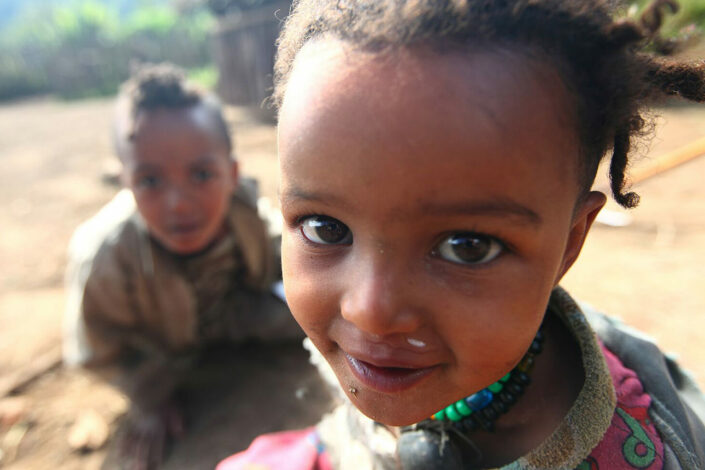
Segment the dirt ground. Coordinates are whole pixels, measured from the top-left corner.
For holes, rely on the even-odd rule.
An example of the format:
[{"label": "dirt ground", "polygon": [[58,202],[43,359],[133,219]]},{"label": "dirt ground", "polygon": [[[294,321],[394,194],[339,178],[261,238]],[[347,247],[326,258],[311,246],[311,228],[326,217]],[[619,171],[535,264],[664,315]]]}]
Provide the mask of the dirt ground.
[{"label": "dirt ground", "polygon": [[[40,100],[0,106],[0,292],[0,389],[35,368],[42,370],[55,363],[60,353],[61,319],[64,299],[62,285],[66,246],[74,228],[111,198],[117,189],[103,183],[101,177],[113,162],[108,130],[111,113],[110,100],[65,103],[49,100]],[[705,349],[702,345],[705,311],[705,156],[635,186],[644,202],[630,214],[633,223],[623,228],[596,225],[578,262],[562,283],[571,293],[649,333],[667,350],[678,352],[682,362],[695,373],[700,384],[705,386]],[[299,346],[284,346],[274,352],[252,347],[240,352],[201,394],[191,411],[190,434],[174,448],[165,468],[178,469],[211,468],[219,459],[246,446],[255,435],[272,430],[300,427],[315,422],[328,405],[326,394]],[[10,469],[83,469],[114,468],[112,442],[127,403],[109,387],[81,373],[55,366],[0,402],[0,467]],[[252,122],[242,110],[229,112],[236,129],[237,148],[244,172],[260,178],[264,194],[276,198],[275,129]],[[658,134],[642,161],[647,161],[705,135],[705,107],[671,107],[660,111]],[[111,439],[102,449],[89,453],[71,452],[66,437],[80,413],[94,412],[111,425]],[[15,416],[2,410],[17,409]],[[623,212],[612,203],[608,209]]]}]

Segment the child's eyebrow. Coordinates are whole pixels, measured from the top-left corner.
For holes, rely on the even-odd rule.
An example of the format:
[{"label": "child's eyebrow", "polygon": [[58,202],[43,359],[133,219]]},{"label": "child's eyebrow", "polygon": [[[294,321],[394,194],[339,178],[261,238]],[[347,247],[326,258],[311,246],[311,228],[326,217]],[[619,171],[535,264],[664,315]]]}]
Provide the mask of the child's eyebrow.
[{"label": "child's eyebrow", "polygon": [[133,172],[136,173],[155,172],[160,170],[161,169],[159,165],[157,165],[150,163],[139,163],[134,167]]},{"label": "child's eyebrow", "polygon": [[191,166],[209,165],[212,164],[217,161],[217,157],[213,154],[211,152],[200,157],[191,164]]},{"label": "child's eyebrow", "polygon": [[349,203],[342,198],[334,194],[328,192],[314,191],[309,191],[299,187],[294,186],[294,187],[280,192],[280,198],[283,204],[296,200],[300,200],[318,202],[323,202],[329,204],[335,205],[344,210],[352,207]]},{"label": "child's eyebrow", "polygon": [[476,216],[480,215],[498,217],[510,217],[515,218],[529,225],[535,226],[539,226],[544,222],[539,214],[533,210],[513,200],[504,198],[491,199],[453,202],[421,202],[418,210],[423,213],[434,215],[463,215]]},{"label": "child's eyebrow", "polygon": [[[410,210],[403,209],[396,211],[394,218],[413,218],[421,214],[432,216],[455,216],[459,215],[476,216],[511,217],[521,223],[537,227],[543,223],[542,217],[535,211],[515,201],[505,198],[493,198],[480,200],[449,202],[424,201]],[[309,201],[316,201],[329,203],[337,206],[344,210],[352,206],[342,198],[330,193],[318,192],[311,192],[295,187],[281,192],[282,204],[297,199]]]}]

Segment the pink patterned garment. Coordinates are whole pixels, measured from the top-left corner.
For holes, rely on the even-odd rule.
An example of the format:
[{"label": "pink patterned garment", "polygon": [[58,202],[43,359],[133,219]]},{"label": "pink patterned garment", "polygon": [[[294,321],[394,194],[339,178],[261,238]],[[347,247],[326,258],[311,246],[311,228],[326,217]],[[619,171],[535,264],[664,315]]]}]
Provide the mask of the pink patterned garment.
[{"label": "pink patterned garment", "polygon": [[303,430],[289,431],[267,434],[257,437],[252,443],[249,448],[224,460],[215,468],[218,470],[332,470],[332,467],[314,428],[312,427]]},{"label": "pink patterned garment", "polygon": [[624,366],[618,358],[601,344],[602,350],[617,394],[617,406],[611,424],[600,443],[582,463],[575,470],[617,470],[636,469],[659,470],[663,469],[663,443],[648,415],[651,398],[644,392],[642,384],[634,372]]}]

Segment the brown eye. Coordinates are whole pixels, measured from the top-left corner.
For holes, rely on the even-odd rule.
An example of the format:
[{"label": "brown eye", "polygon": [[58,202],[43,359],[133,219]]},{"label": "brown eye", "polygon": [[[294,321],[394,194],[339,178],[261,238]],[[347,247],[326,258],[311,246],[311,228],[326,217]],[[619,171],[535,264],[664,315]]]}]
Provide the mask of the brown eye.
[{"label": "brown eye", "polygon": [[192,179],[197,183],[203,183],[209,181],[215,177],[215,173],[207,169],[197,169],[192,172]]},{"label": "brown eye", "polygon": [[314,243],[328,245],[348,245],[352,243],[352,234],[346,225],[336,219],[325,216],[311,216],[302,220],[301,225],[301,232],[305,238]]},{"label": "brown eye", "polygon": [[137,186],[141,189],[155,189],[161,184],[161,180],[158,176],[154,175],[150,175],[142,175],[137,178]]},{"label": "brown eye", "polygon": [[486,235],[474,233],[461,233],[454,234],[442,240],[434,251],[437,255],[446,260],[459,264],[472,265],[483,264],[491,261],[498,257],[504,250],[504,245],[494,238]]}]

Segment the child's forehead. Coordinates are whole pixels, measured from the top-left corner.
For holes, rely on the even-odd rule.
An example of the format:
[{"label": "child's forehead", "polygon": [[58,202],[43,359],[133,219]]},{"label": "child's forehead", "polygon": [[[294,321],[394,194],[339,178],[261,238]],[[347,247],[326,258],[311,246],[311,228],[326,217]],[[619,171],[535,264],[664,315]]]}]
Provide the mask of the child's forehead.
[{"label": "child's forehead", "polygon": [[[433,105],[444,102],[449,95],[457,99],[454,109],[460,113],[465,108],[476,106],[493,112],[508,101],[518,103],[538,95],[549,107],[556,118],[572,127],[574,122],[574,101],[564,84],[557,68],[528,51],[505,49],[482,50],[478,49],[438,51],[429,46],[398,47],[377,51],[360,50],[343,41],[332,39],[318,39],[304,46],[296,59],[283,99],[281,112],[285,113],[292,102],[306,104],[302,108],[318,111],[313,107],[329,107],[332,101],[342,98],[387,108],[390,104],[422,102]],[[529,118],[530,110],[516,106],[512,114]]]},{"label": "child's forehead", "polygon": [[118,114],[115,131],[117,148],[118,153],[121,159],[146,147],[162,147],[172,145],[185,145],[192,146],[199,142],[219,153],[223,151],[229,154],[231,150],[229,138],[223,123],[219,122],[218,112],[201,103],[183,108],[170,108],[160,107],[152,109],[140,110],[134,115],[123,113],[122,117]]},{"label": "child's forehead", "polygon": [[[474,199],[486,194],[523,200],[538,196],[548,201],[555,193],[546,189],[555,181],[563,181],[559,194],[572,200],[578,190],[578,143],[559,76],[534,69],[534,65],[521,57],[491,53],[462,56],[429,54],[425,51],[407,51],[380,57],[331,45],[331,50],[314,50],[297,61],[282,103],[279,125],[279,143],[283,193],[294,188],[321,190],[325,195],[346,187],[349,194],[383,187],[388,201],[402,201],[428,197],[430,191],[460,196],[472,193]],[[352,185],[350,178],[364,183]]]},{"label": "child's forehead", "polygon": [[220,158],[230,158],[229,143],[224,133],[219,129],[211,112],[199,106],[193,106],[182,108],[158,108],[140,111],[130,119],[116,122],[116,150],[122,163],[130,167],[145,160],[173,165],[173,155],[178,154],[189,155],[193,159],[214,155]]},{"label": "child's forehead", "polygon": [[337,126],[351,126],[355,121],[365,123],[359,128],[368,142],[377,134],[397,133],[401,145],[406,140],[418,140],[419,136],[414,130],[437,130],[437,134],[452,137],[453,132],[461,134],[467,129],[482,127],[498,135],[498,140],[510,145],[516,134],[530,133],[533,139],[550,138],[547,144],[564,146],[567,153],[576,154],[577,141],[574,123],[572,104],[556,70],[510,51],[479,52],[468,54],[453,53],[438,54],[429,49],[399,49],[379,54],[357,51],[339,41],[325,40],[306,45],[297,61],[287,86],[280,114],[280,142],[286,144],[300,140],[286,132],[295,129],[288,124],[296,122],[295,133],[310,130],[323,139]]},{"label": "child's forehead", "polygon": [[146,110],[139,110],[134,117],[134,124],[133,131],[136,136],[145,132],[173,132],[174,130],[183,129],[215,135],[217,132],[217,126],[211,112],[202,104],[197,104],[192,106],[180,108],[158,108]]}]

